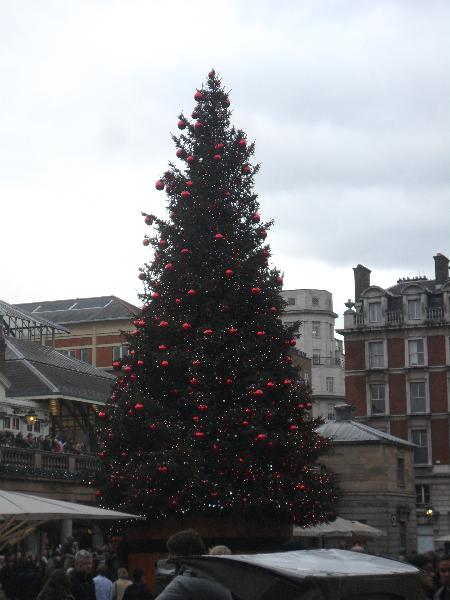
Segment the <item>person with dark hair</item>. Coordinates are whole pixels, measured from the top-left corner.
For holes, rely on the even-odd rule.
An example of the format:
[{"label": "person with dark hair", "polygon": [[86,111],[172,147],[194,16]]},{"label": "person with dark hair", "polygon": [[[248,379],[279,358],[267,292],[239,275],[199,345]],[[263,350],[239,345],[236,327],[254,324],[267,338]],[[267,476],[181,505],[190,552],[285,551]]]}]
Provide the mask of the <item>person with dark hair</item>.
[{"label": "person with dark hair", "polygon": [[52,573],[41,591],[35,600],[75,600],[70,589],[70,582],[69,578],[63,569],[55,569]]},{"label": "person with dark hair", "polygon": [[437,591],[434,597],[437,600],[450,600],[450,555],[444,555],[439,559],[438,564],[438,571],[441,587]]},{"label": "person with dark hair", "polygon": [[144,573],[142,569],[138,568],[134,569],[132,573],[133,583],[126,588],[123,596],[123,600],[153,600],[153,595],[147,586],[145,582],[143,577]]},{"label": "person with dark hair", "polygon": [[70,572],[69,576],[71,592],[75,600],[96,600],[95,589],[92,576],[93,560],[92,554],[86,550],[80,550],[75,554],[74,561],[74,569]]},{"label": "person with dark hair", "polygon": [[426,554],[416,554],[411,556],[407,557],[407,562],[419,569],[419,575],[423,592],[425,597],[431,600],[433,599],[435,591],[434,578],[434,569],[432,561]]},{"label": "person with dark hair", "polygon": [[95,589],[96,600],[112,600],[112,587],[113,585],[111,581],[107,576],[108,572],[108,568],[105,562],[100,562],[97,568],[97,575],[93,578]]},{"label": "person with dark hair", "polygon": [[[172,580],[157,597],[158,600],[187,600],[191,598],[195,598],[195,600],[232,600],[231,592],[220,584],[207,578],[197,576],[194,572],[181,569],[181,565],[176,565],[176,575]],[[171,536],[168,540],[166,544],[170,554],[169,560],[176,562],[177,557],[207,554],[206,548],[198,532],[192,529],[188,529],[177,533]]]}]

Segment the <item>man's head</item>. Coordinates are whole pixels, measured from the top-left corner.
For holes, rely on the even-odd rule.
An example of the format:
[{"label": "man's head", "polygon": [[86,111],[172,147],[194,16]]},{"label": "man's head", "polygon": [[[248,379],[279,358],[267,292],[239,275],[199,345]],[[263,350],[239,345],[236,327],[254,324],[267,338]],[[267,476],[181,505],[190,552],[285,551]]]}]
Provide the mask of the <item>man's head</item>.
[{"label": "man's head", "polygon": [[188,529],[176,533],[169,538],[166,545],[171,557],[182,556],[192,556],[206,554],[206,548],[198,532],[193,529]]},{"label": "man's head", "polygon": [[101,562],[97,567],[97,574],[102,576],[106,576],[108,572],[108,568],[105,562]]},{"label": "man's head", "polygon": [[441,584],[446,587],[450,587],[450,555],[445,555],[439,560],[438,567]]},{"label": "man's head", "polygon": [[87,575],[91,573],[93,565],[93,558],[90,552],[86,550],[81,550],[76,553],[74,560],[74,567],[77,572],[81,574]]},{"label": "man's head", "polygon": [[142,569],[140,568],[135,568],[132,573],[133,581],[136,583],[138,583],[142,581],[144,573]]}]

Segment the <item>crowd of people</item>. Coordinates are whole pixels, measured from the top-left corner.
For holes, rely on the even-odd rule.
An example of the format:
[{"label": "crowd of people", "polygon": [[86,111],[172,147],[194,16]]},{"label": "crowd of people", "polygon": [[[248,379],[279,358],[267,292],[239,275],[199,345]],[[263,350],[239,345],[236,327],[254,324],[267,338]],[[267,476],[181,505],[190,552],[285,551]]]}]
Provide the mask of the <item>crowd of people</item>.
[{"label": "crowd of people", "polygon": [[[39,559],[35,559],[29,554],[22,556],[21,552],[0,557],[0,600],[154,600],[185,600],[191,598],[213,600],[231,600],[232,596],[229,590],[213,580],[199,577],[177,564],[177,557],[186,556],[231,554],[231,550],[225,545],[215,546],[208,551],[200,535],[193,528],[173,534],[167,541],[168,558],[157,561],[155,565],[156,581],[152,591],[145,581],[143,569],[135,568],[130,575],[125,567],[119,566],[117,556],[107,544],[96,551],[80,549],[73,538],[69,538],[64,546],[44,553]],[[423,597],[430,600],[450,600],[450,555],[440,555],[434,552],[415,554],[403,560],[418,568],[423,591]],[[351,549],[356,552],[365,552],[362,544],[356,545]]]},{"label": "crowd of people", "polygon": [[15,434],[11,431],[0,431],[0,446],[29,449],[35,449],[46,452],[82,454],[86,453],[86,445],[82,442],[78,442],[73,444],[62,436],[39,435],[37,436],[30,432],[24,436],[20,431]]}]

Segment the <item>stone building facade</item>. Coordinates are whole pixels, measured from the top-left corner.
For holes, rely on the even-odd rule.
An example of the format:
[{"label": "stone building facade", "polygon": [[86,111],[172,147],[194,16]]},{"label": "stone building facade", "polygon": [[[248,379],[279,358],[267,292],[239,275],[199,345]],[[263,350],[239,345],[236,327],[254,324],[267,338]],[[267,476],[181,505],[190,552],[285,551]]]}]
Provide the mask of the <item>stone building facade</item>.
[{"label": "stone building facade", "polygon": [[291,324],[297,321],[301,322],[298,332],[297,349],[305,354],[311,361],[311,382],[313,401],[313,417],[321,416],[326,419],[334,417],[334,404],[342,403],[345,397],[344,382],[344,364],[343,341],[335,337],[335,320],[338,316],[333,310],[332,294],[326,290],[304,289],[283,290],[282,295],[287,304],[282,315],[282,321],[286,324]]},{"label": "stone building facade", "polygon": [[441,254],[434,256],[435,266],[434,280],[424,277],[402,278],[394,285],[386,289],[370,284],[370,269],[359,264],[355,269],[355,302],[349,301],[344,316],[344,329],[340,332],[344,336],[346,357],[346,398],[356,409],[357,417],[377,428],[414,443],[415,476],[417,505],[418,547],[420,552],[434,548],[434,538],[450,532],[450,384],[450,300],[449,259]]},{"label": "stone building facade", "polygon": [[346,519],[360,521],[381,530],[387,535],[370,541],[370,551],[395,557],[411,553],[417,549],[414,476],[413,445],[409,442],[370,427],[358,421],[352,420],[352,406],[345,404],[336,406],[336,418],[319,427],[318,431],[322,436],[333,440],[333,450],[331,454],[321,458],[321,462],[337,474],[341,493],[338,511],[339,516]]}]

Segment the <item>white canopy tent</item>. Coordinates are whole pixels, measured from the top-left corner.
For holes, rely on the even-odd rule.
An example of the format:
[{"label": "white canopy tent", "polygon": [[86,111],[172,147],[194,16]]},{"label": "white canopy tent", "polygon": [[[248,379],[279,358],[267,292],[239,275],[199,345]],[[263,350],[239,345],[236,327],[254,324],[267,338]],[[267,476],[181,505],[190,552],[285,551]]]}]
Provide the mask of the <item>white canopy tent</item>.
[{"label": "white canopy tent", "polygon": [[16,492],[0,491],[0,549],[9,544],[15,544],[33,532],[38,525],[48,521],[62,519],[89,519],[98,520],[145,519],[145,517],[84,505]]},{"label": "white canopy tent", "polygon": [[344,538],[359,537],[364,540],[367,540],[386,536],[386,533],[381,530],[357,521],[352,521],[337,517],[334,521],[309,527],[294,527],[293,534],[295,538],[302,537],[337,538]]}]

